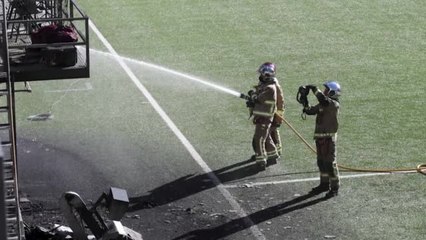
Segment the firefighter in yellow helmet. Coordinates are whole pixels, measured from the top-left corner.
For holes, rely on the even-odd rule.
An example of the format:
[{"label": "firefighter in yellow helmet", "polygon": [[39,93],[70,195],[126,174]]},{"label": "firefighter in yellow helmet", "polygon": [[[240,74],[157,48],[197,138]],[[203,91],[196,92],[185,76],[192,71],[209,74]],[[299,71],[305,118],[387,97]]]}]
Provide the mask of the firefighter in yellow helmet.
[{"label": "firefighter in yellow helmet", "polygon": [[308,85],[304,87],[307,91],[311,90],[317,98],[319,103],[314,106],[310,106],[307,104],[304,108],[303,112],[309,115],[316,115],[316,119],[314,137],[316,145],[317,157],[317,163],[320,174],[320,184],[312,189],[310,193],[317,194],[328,191],[325,197],[332,197],[337,196],[340,184],[339,177],[339,173],[336,160],[336,145],[338,125],[338,115],[340,106],[339,101],[341,90],[339,83],[333,81],[324,82],[325,91],[323,92],[313,85]]},{"label": "firefighter in yellow helmet", "polygon": [[[259,78],[259,83],[254,90],[249,91],[249,100],[247,101],[247,105],[250,109],[251,113],[253,116],[253,122],[255,125],[255,131],[252,143],[255,154],[254,158],[261,171],[264,170],[268,164],[275,164],[279,156],[279,150],[277,149],[277,145],[281,146],[278,129],[280,123],[273,124],[274,122],[274,118],[278,105],[283,110],[284,108],[281,88],[280,88],[276,78],[275,77],[275,64],[268,62],[266,62],[259,67],[258,71],[260,75]],[[277,99],[280,99],[280,103],[277,105]]]}]

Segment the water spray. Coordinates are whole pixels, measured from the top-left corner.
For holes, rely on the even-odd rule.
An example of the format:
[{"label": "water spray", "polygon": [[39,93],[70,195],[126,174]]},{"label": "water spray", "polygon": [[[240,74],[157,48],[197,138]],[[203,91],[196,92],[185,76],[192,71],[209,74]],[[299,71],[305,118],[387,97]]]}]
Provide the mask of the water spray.
[{"label": "water spray", "polygon": [[[244,94],[239,92],[219,85],[197,77],[170,69],[165,67],[150,63],[130,58],[121,56],[119,56],[121,59],[130,62],[134,63],[154,69],[181,77],[213,88],[225,93],[232,95],[236,97],[242,98],[247,100],[248,96]],[[110,57],[114,57],[114,55],[110,53],[97,50],[93,49],[91,49],[91,51],[100,54],[105,55]]]}]

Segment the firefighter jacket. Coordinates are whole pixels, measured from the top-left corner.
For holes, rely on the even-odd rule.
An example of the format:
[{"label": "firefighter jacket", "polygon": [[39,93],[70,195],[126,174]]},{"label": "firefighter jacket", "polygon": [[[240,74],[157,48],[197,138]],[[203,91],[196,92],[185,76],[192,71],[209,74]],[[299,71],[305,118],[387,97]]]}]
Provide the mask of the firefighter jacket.
[{"label": "firefighter jacket", "polygon": [[275,114],[277,97],[277,89],[275,81],[271,81],[264,83],[260,83],[256,88],[255,95],[256,93],[256,98],[252,113],[253,113],[254,119],[253,118],[254,123],[271,123]]},{"label": "firefighter jacket", "polygon": [[337,115],[338,117],[339,109],[340,105],[338,101],[330,98],[326,96],[319,89],[314,93],[320,103],[314,106],[305,107],[304,112],[309,115],[316,115],[316,121],[315,128],[314,139],[321,138],[326,138],[330,137],[335,139],[337,133],[338,127],[338,120]]},{"label": "firefighter jacket", "polygon": [[[281,124],[283,121],[285,106],[284,98],[282,89],[280,85],[276,79],[275,83],[276,87],[276,114],[274,117],[274,122],[278,124]],[[278,115],[279,115],[279,117],[275,116]]]}]

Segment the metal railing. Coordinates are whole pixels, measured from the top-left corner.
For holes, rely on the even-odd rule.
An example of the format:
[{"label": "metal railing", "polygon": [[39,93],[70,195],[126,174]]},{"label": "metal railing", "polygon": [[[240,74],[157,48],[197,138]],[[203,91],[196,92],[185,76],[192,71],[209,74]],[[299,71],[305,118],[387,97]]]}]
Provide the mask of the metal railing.
[{"label": "metal railing", "polygon": [[[20,210],[20,200],[19,195],[17,150],[16,145],[15,107],[14,90],[14,83],[10,68],[10,51],[18,49],[25,50],[29,48],[38,48],[67,45],[82,46],[87,47],[85,51],[87,68],[89,68],[89,25],[88,18],[80,9],[73,0],[50,0],[31,1],[37,3],[44,2],[53,2],[57,1],[62,4],[55,5],[55,10],[47,13],[52,15],[45,15],[41,18],[36,15],[20,16],[14,13],[16,5],[10,5],[14,1],[8,0],[0,0],[0,35],[0,53],[1,57],[0,68],[0,85],[5,86],[0,88],[0,95],[2,103],[0,105],[0,111],[6,118],[6,123],[0,123],[0,129],[8,134],[1,135],[0,148],[0,240],[21,240],[25,238],[22,216]],[[54,23],[67,25],[75,28],[78,34],[78,41],[70,43],[59,43],[35,44],[18,41],[19,37],[30,37],[31,32],[34,31],[33,27],[40,27],[45,24],[54,24]],[[18,0],[20,4],[32,0]]]},{"label": "metal railing", "polygon": [[[19,17],[11,19],[7,19],[7,30],[9,34],[9,50],[22,50],[51,47],[68,46],[81,46],[85,48],[85,60],[86,68],[90,68],[89,29],[89,18],[79,7],[74,0],[65,1],[63,0],[56,0],[62,3],[57,5],[61,8],[55,10],[51,15],[45,15],[42,17],[37,17],[37,15],[31,15],[24,17]],[[51,24],[55,24],[72,27],[78,33],[78,41],[74,42],[43,43],[34,43],[22,41],[23,38],[31,39],[31,33],[35,31],[39,28]]]}]

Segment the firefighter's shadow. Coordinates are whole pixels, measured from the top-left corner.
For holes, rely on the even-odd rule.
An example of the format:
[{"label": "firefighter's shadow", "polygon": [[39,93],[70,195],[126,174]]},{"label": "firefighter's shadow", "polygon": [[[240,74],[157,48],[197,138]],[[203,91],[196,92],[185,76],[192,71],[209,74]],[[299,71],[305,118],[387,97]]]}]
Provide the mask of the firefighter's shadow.
[{"label": "firefighter's shadow", "polygon": [[276,217],[287,214],[294,211],[308,207],[327,200],[327,197],[314,198],[308,201],[304,201],[316,196],[317,195],[309,193],[304,195],[283,203],[273,206],[251,214],[245,217],[238,218],[226,223],[216,227],[212,228],[191,231],[172,240],[215,240],[222,239],[237,232],[247,229],[253,226]]},{"label": "firefighter's shadow", "polygon": [[164,205],[189,196],[208,189],[216,187],[219,183],[224,183],[239,179],[256,174],[260,171],[257,166],[252,160],[246,160],[208,173],[196,175],[192,174],[187,175],[176,180],[149,191],[146,195],[135,197],[130,197],[129,211],[134,211]]}]

